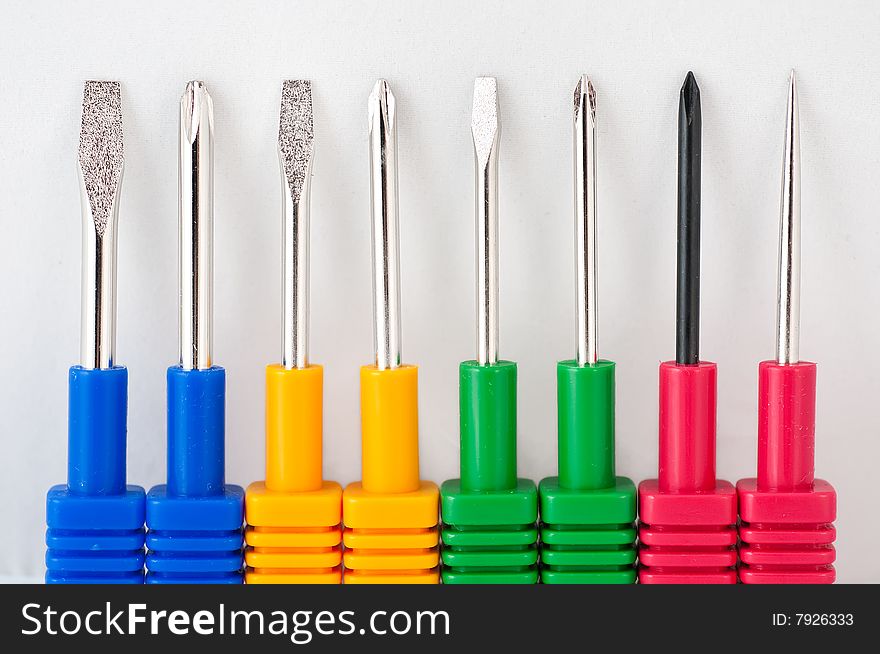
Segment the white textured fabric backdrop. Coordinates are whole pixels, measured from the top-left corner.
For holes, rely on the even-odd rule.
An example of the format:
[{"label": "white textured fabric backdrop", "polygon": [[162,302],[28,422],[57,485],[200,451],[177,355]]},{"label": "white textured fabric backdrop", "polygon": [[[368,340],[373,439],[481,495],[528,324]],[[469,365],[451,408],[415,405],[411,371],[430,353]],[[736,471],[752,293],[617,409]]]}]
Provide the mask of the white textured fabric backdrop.
[{"label": "white textured fabric backdrop", "polygon": [[316,149],[312,209],[312,359],[325,365],[325,475],[344,483],[359,478],[358,367],[371,360],[369,226],[366,99],[376,77],[388,78],[398,101],[404,359],[420,366],[422,476],[438,481],[458,475],[457,365],[475,349],[473,179],[470,116],[473,77],[497,75],[503,124],[500,167],[501,353],[519,367],[519,474],[537,479],[555,472],[555,361],[573,355],[571,93],[581,72],[592,75],[599,102],[600,354],[618,362],[618,470],[638,480],[657,474],[657,363],[674,355],[676,120],[679,87],[692,68],[703,91],[703,176],[702,355],[719,364],[718,473],[731,481],[755,474],[757,362],[772,356],[781,149],[789,68],[798,70],[803,164],[803,257],[802,356],[819,362],[817,472],[839,490],[839,580],[880,582],[875,510],[880,456],[878,325],[880,321],[878,179],[880,171],[880,8],[873,2],[358,2],[213,2],[8,2],[0,22],[0,428],[2,436],[0,576],[38,580],[42,574],[45,490],[65,479],[67,369],[79,356],[80,215],[75,163],[83,79],[116,79],[122,81],[126,166],[120,214],[118,360],[130,368],[129,480],[148,487],[165,479],[165,370],[177,354],[177,106],[187,79],[205,79],[214,100],[216,132],[215,359],[228,370],[227,481],[244,484],[263,477],[263,366],[280,358],[279,178],[275,144],[281,80],[307,76],[314,84]]}]

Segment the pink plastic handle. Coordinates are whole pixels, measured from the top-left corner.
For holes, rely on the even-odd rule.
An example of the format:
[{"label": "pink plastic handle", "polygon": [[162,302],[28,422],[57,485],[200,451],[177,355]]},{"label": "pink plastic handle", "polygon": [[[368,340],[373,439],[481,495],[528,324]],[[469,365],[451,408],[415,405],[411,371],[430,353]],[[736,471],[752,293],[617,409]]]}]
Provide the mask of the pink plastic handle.
[{"label": "pink plastic handle", "polygon": [[695,365],[680,365],[673,362],[665,362],[660,365],[659,404],[659,491],[664,492],[689,492],[714,490],[716,483],[716,388],[717,369],[715,363],[701,362]]},{"label": "pink plastic handle", "polygon": [[780,364],[774,361],[764,361],[759,364],[759,397],[757,486],[759,491],[804,491],[812,488],[814,480],[815,416],[816,396],[816,363],[802,362],[791,364]]}]

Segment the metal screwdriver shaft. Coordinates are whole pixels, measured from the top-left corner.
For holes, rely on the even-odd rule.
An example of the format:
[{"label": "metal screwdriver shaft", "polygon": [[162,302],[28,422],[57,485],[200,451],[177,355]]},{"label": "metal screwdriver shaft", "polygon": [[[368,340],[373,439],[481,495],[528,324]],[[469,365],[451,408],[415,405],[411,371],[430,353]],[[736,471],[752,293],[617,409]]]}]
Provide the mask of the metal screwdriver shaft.
[{"label": "metal screwdriver shaft", "polygon": [[213,271],[213,103],[203,82],[189,82],[180,102],[179,166],[179,323],[180,365],[185,370],[206,370],[212,366]]},{"label": "metal screwdriver shaft", "polygon": [[597,282],[596,165],[596,97],[591,81],[585,74],[578,82],[574,92],[574,152],[575,208],[576,286],[576,313],[577,361],[580,366],[593,365],[598,361],[597,340]]},{"label": "metal screwdriver shaft", "polygon": [[123,165],[123,139],[120,86],[118,82],[88,81],[84,88],[82,120],[78,155],[82,216],[82,296],[80,365],[86,369],[107,369],[113,366],[115,358],[116,336],[116,271],[118,215]]},{"label": "metal screwdriver shaft", "polygon": [[696,365],[699,361],[700,258],[701,142],[701,117],[700,92],[693,73],[689,71],[680,93],[678,128],[678,217],[676,363],[686,365]]},{"label": "metal screwdriver shaft", "polygon": [[401,330],[399,264],[397,132],[395,99],[386,80],[378,80],[368,100],[371,192],[371,227],[373,275],[373,329],[377,368],[381,370],[398,368],[401,361]]},{"label": "metal screwdriver shaft", "polygon": [[800,147],[798,101],[795,73],[791,72],[787,109],[780,209],[779,245],[777,290],[777,334],[776,361],[781,364],[797,363],[799,358],[800,287],[801,269],[801,256]]},{"label": "metal screwdriver shaft", "polygon": [[312,97],[311,81],[305,80],[288,80],[283,83],[278,140],[278,148],[283,190],[282,215],[282,279],[283,343],[282,364],[285,369],[303,369],[308,365],[309,301],[309,258],[310,196],[312,165],[314,151]]},{"label": "metal screwdriver shaft", "polygon": [[474,84],[472,123],[472,131],[475,159],[476,187],[477,295],[477,359],[480,365],[492,365],[498,362],[499,327],[498,322],[498,152],[501,128],[498,109],[496,79],[492,77],[478,77]]}]

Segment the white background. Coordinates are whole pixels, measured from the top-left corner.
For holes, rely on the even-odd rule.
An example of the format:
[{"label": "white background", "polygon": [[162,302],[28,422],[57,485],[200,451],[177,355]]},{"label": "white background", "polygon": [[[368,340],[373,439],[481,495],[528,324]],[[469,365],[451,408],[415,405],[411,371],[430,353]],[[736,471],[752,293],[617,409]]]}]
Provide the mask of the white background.
[{"label": "white background", "polygon": [[845,582],[880,581],[876,508],[880,451],[878,354],[880,226],[877,203],[880,143],[880,9],[872,2],[359,2],[22,2],[4,8],[0,28],[0,428],[2,436],[0,575],[37,581],[42,575],[45,490],[66,478],[67,367],[77,362],[79,338],[80,215],[75,162],[84,79],[122,80],[126,166],[120,214],[118,360],[129,367],[129,480],[148,487],[165,479],[165,369],[177,357],[177,103],[188,79],[204,79],[214,99],[216,134],[215,360],[228,369],[227,479],[241,485],[263,478],[264,366],[280,359],[280,186],[275,146],[281,80],[308,77],[314,81],[316,152],[312,209],[312,359],[325,365],[325,475],[344,484],[359,477],[358,368],[371,360],[369,226],[366,98],[376,78],[388,78],[399,106],[403,358],[420,366],[422,476],[438,482],[458,475],[457,363],[475,355],[474,192],[470,122],[472,79],[479,75],[497,75],[503,123],[500,172],[501,355],[519,363],[519,472],[535,479],[555,473],[555,361],[573,356],[572,91],[581,72],[592,75],[599,101],[600,354],[618,362],[618,470],[637,481],[657,474],[657,363],[674,355],[676,120],[680,84],[690,68],[701,86],[703,118],[703,357],[719,364],[718,473],[731,481],[755,474],[757,361],[772,357],[781,151],[789,68],[799,72],[803,170],[803,251],[802,356],[820,363],[816,471],[839,491],[838,579]]}]

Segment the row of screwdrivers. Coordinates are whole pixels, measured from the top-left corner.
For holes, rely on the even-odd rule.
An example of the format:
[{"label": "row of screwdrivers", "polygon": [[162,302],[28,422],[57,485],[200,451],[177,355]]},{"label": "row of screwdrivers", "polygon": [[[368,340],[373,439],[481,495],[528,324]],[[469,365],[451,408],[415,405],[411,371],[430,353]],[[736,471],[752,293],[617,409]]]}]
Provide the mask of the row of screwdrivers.
[{"label": "row of screwdrivers", "polygon": [[777,359],[759,364],[759,474],[734,486],[715,476],[716,365],[699,359],[700,97],[695,78],[689,73],[681,90],[679,116],[678,302],[676,360],[660,364],[659,475],[638,485],[615,473],[615,363],[597,357],[595,297],[596,95],[586,75],[575,86],[574,118],[577,257],[577,357],[557,364],[558,474],[537,484],[517,476],[517,364],[498,358],[497,235],[499,113],[495,78],[475,81],[472,125],[476,170],[478,357],[460,364],[460,477],[438,486],[420,478],[418,447],[418,371],[401,360],[398,256],[396,102],[386,81],[378,81],[369,100],[375,361],[360,371],[362,478],[344,488],[323,478],[323,368],[308,358],[308,234],[313,125],[310,81],[290,80],[282,85],[278,145],[282,185],[284,343],[282,361],[266,369],[266,478],[243,489],[225,482],[225,370],[214,363],[211,350],[213,104],[202,82],[190,82],[181,101],[180,158],[180,362],[167,370],[168,414],[167,482],[148,491],[125,483],[127,369],[115,364],[115,233],[123,154],[119,84],[89,81],[84,92],[80,155],[84,218],[83,333],[81,365],[71,367],[68,483],[51,488],[47,501],[47,583],[420,583],[714,583],[831,583],[834,579],[836,493],[828,483],[813,477],[816,365],[797,358],[800,213],[797,96],[792,73],[787,117],[780,250],[780,322]]}]

